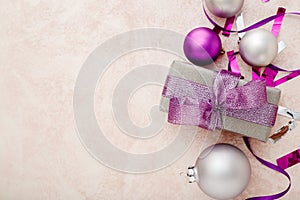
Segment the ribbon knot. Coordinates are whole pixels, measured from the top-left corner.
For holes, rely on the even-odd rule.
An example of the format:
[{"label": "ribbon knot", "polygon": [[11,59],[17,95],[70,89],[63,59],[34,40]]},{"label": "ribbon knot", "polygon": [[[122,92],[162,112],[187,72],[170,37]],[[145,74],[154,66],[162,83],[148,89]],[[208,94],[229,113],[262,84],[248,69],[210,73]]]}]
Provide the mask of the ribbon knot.
[{"label": "ribbon knot", "polygon": [[220,105],[215,105],[217,106],[213,106],[213,110],[214,112],[218,112],[221,113],[223,109],[224,108]]},{"label": "ribbon knot", "polygon": [[277,105],[267,103],[266,85],[264,80],[254,80],[249,82],[242,86],[238,86],[240,75],[226,70],[222,70],[214,74],[213,82],[211,87],[188,80],[173,76],[168,76],[165,85],[162,95],[170,99],[169,107],[168,120],[171,124],[194,125],[211,130],[223,128],[223,116],[228,116],[268,126],[273,126],[275,122],[277,111]]}]

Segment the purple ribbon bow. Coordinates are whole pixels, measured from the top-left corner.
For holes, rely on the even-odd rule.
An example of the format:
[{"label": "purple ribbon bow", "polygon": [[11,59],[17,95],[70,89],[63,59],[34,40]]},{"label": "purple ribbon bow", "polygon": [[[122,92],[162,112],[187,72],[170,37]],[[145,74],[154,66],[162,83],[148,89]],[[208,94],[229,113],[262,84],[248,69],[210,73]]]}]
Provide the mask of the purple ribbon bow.
[{"label": "purple ribbon bow", "polygon": [[266,86],[265,81],[259,80],[253,80],[242,86],[238,87],[240,75],[226,70],[222,70],[217,73],[216,72],[211,89],[205,85],[181,78],[173,76],[168,76],[164,88],[162,95],[170,99],[168,118],[169,123],[185,125],[195,125],[206,129],[213,130],[216,128],[222,129],[223,124],[222,117],[223,115],[248,121],[266,126],[273,126],[275,122],[278,106],[267,102]]}]

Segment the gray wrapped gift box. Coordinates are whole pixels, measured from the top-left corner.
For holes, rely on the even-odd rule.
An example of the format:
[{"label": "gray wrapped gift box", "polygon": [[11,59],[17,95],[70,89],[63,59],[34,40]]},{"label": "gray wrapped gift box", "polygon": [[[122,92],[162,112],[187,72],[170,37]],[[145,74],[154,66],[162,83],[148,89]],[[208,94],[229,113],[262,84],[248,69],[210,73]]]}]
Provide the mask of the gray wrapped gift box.
[{"label": "gray wrapped gift box", "polygon": [[[272,127],[262,125],[227,116],[223,116],[224,125],[224,130],[236,133],[263,141],[267,141],[271,131]],[[203,67],[198,67],[186,62],[178,61],[174,61],[169,72],[169,75],[178,77],[186,79],[202,84],[210,86],[212,83],[214,71],[210,70]],[[267,87],[267,98],[269,103],[273,104],[278,105],[281,93],[280,89]],[[162,97],[160,105],[160,109],[164,112],[168,112],[169,104],[169,99],[165,97]],[[248,82],[244,80],[240,80],[239,86],[243,85]]]}]

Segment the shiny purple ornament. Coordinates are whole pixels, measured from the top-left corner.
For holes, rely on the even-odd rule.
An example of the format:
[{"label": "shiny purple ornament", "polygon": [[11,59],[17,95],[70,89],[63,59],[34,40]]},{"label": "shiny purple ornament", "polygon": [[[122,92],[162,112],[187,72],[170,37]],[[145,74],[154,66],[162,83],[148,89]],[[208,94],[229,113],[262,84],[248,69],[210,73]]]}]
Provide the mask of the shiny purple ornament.
[{"label": "shiny purple ornament", "polygon": [[184,44],[184,51],[185,55],[189,61],[196,65],[201,66],[207,65],[211,63],[218,58],[219,55],[221,51],[222,46],[221,45],[221,40],[218,34],[211,29],[204,27],[200,27],[195,29],[188,33],[185,39]]}]

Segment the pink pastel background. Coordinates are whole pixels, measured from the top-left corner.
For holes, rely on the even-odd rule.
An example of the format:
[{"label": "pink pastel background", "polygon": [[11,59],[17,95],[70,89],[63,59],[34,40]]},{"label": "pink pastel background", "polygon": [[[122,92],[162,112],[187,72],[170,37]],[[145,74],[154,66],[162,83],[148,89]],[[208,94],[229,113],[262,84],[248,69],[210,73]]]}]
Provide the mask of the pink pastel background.
[{"label": "pink pastel background", "polygon": [[[139,0],[113,0],[109,1],[99,0],[67,0],[63,1],[55,0],[48,1],[44,0],[2,0],[0,8],[0,46],[0,65],[1,69],[0,84],[0,119],[0,200],[79,199],[87,199],[91,200],[110,199],[211,199],[198,189],[197,184],[188,184],[185,175],[187,167],[194,164],[204,142],[202,138],[206,133],[199,129],[193,144],[181,158],[171,165],[157,172],[135,175],[115,171],[99,163],[83,147],[76,131],[72,105],[75,82],[80,69],[90,53],[99,45],[113,36],[136,28],[155,27],[169,29],[185,35],[190,29],[199,26],[211,26],[204,16],[201,7],[201,0]],[[125,56],[113,63],[100,82],[96,94],[96,115],[108,139],[118,148],[135,153],[153,152],[169,144],[176,137],[172,134],[173,126],[167,124],[164,133],[148,140],[137,140],[124,135],[116,126],[111,115],[111,92],[123,75],[138,66],[151,63],[169,65],[177,56],[155,51],[140,51]],[[272,194],[284,190],[289,182],[281,175],[271,171],[258,163],[247,150],[240,136],[228,133],[221,136],[220,141],[230,143],[242,149],[250,159],[253,171],[251,181],[247,189],[237,199],[244,199],[251,196]],[[287,47],[273,63],[288,69],[300,68],[300,17],[289,17],[285,18],[279,39],[284,41]],[[149,86],[140,89],[132,97],[128,105],[129,114],[133,122],[141,127],[150,123],[149,112],[151,105],[159,103],[161,87]],[[284,6],[289,11],[300,11],[299,1],[291,1],[272,0],[264,5],[260,0],[246,0],[243,10],[246,26],[264,17],[275,14],[278,6]],[[300,126],[294,132],[274,145],[251,140],[255,152],[260,156],[273,162],[279,157],[300,147]],[[300,91],[297,87],[300,83],[300,77],[279,87],[282,91],[281,105],[300,111]],[[283,199],[300,199],[300,164],[287,170],[291,175],[293,184],[291,190]],[[222,38],[225,50],[237,49],[237,38],[235,34],[232,38]],[[223,66],[227,59],[223,56],[217,60],[217,65]],[[279,118],[275,128],[285,123],[286,119]],[[245,64],[241,64],[247,74],[249,70]],[[218,23],[223,23],[222,19],[217,19]],[[270,30],[271,24],[264,27]]]}]

